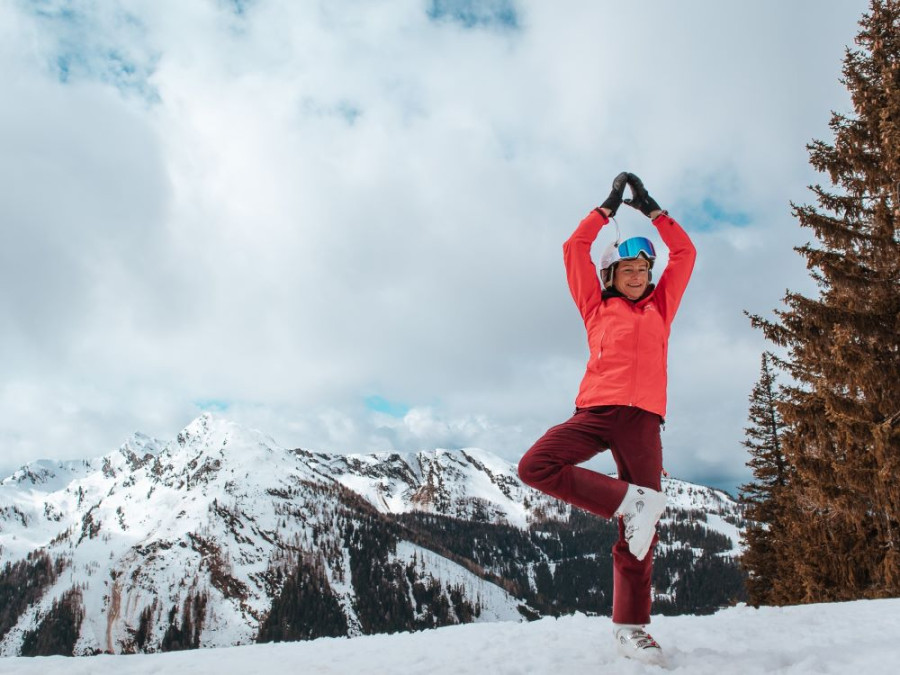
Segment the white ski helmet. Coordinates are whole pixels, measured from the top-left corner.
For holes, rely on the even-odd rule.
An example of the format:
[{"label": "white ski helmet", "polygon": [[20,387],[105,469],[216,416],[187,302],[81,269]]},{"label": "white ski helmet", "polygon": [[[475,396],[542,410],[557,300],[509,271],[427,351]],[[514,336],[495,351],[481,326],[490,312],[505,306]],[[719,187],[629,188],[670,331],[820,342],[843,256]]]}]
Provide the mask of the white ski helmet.
[{"label": "white ski helmet", "polygon": [[[633,237],[621,242],[613,242],[604,250],[600,260],[600,280],[604,289],[611,287],[615,267],[621,260],[633,260],[643,257],[649,262],[650,269],[652,270],[656,255],[655,249],[651,241],[644,237]],[[653,276],[651,271],[648,281]]]}]

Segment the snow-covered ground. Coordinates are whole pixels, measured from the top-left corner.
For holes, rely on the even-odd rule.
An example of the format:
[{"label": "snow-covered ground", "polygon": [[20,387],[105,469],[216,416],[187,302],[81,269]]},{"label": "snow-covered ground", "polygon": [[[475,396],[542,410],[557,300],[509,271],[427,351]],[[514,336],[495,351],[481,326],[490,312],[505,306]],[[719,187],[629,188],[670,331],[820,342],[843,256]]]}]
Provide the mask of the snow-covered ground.
[{"label": "snow-covered ground", "polygon": [[[524,623],[471,624],[415,633],[213,649],[163,654],[68,658],[60,657],[0,659],[0,675],[93,675],[97,674],[136,675],[167,672],[225,675],[300,673],[311,674],[470,675],[580,675],[584,673],[640,674],[661,672],[659,668],[619,659],[610,635],[609,619],[575,616]],[[669,656],[669,671],[702,675],[783,673],[792,675],[853,674],[896,674],[900,660],[900,598],[835,604],[755,609],[744,606],[724,610],[713,616],[658,617],[650,628]]]}]

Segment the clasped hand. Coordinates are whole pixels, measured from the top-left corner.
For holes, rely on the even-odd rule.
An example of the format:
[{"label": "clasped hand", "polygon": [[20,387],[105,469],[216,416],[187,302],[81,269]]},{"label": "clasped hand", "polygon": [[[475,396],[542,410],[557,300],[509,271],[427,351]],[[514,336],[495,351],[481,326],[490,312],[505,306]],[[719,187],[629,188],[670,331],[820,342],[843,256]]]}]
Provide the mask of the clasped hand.
[{"label": "clasped hand", "polygon": [[[613,181],[612,189],[609,195],[599,208],[605,209],[610,217],[614,216],[620,205],[624,203],[640,211],[648,217],[653,218],[661,210],[658,204],[649,194],[640,178],[635,174],[628,172],[620,172]],[[630,188],[632,197],[628,199],[623,198],[626,185]]]}]

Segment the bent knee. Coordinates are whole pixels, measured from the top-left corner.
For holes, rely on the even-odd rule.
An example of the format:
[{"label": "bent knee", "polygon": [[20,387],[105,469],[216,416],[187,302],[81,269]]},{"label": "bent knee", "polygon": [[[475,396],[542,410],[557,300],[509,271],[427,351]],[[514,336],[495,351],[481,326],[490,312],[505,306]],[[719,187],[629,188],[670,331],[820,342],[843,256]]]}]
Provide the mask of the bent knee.
[{"label": "bent knee", "polygon": [[561,470],[562,465],[554,461],[549,457],[540,453],[528,452],[520,459],[518,466],[518,473],[520,480],[527,485],[536,488],[540,488],[549,479],[556,475]]},{"label": "bent knee", "polygon": [[520,460],[518,464],[517,471],[519,479],[525,484],[533,487],[534,477],[533,462],[527,453]]}]

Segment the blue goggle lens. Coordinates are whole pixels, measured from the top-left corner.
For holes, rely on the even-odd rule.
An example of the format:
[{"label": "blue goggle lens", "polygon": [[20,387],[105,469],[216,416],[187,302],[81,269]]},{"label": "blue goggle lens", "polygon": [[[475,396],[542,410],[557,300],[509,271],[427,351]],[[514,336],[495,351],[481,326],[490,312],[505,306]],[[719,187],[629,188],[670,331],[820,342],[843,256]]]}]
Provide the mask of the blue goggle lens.
[{"label": "blue goggle lens", "polygon": [[654,260],[656,256],[655,248],[650,240],[644,237],[633,237],[621,243],[617,249],[620,259],[625,260],[634,259],[638,258],[642,254],[650,260]]}]

